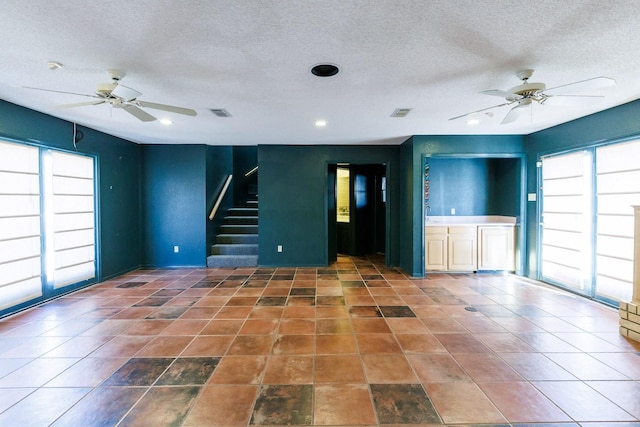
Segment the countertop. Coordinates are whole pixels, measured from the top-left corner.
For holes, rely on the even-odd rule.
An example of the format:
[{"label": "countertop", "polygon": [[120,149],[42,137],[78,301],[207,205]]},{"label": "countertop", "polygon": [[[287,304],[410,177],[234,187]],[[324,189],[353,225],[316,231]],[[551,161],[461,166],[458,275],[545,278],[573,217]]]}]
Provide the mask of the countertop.
[{"label": "countertop", "polygon": [[505,225],[516,226],[516,217],[504,216],[427,216],[425,224],[426,227],[433,226],[447,226],[451,225],[460,226],[469,226],[490,225],[503,226]]}]

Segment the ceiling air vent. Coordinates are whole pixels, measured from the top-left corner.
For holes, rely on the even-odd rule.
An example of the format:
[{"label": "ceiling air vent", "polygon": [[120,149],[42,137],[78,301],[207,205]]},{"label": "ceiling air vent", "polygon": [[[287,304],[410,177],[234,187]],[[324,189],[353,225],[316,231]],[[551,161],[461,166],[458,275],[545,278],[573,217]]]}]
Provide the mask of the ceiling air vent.
[{"label": "ceiling air vent", "polygon": [[232,116],[227,110],[223,109],[210,109],[210,111],[219,117],[232,117]]},{"label": "ceiling air vent", "polygon": [[411,110],[411,108],[398,108],[394,110],[394,111],[391,115],[391,117],[405,117]]}]

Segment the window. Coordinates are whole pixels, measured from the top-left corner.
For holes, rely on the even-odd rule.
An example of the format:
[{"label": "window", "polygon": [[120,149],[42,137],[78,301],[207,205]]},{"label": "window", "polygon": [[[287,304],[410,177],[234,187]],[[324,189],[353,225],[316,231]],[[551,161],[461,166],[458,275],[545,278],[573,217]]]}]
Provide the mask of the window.
[{"label": "window", "polygon": [[39,149],[32,147],[0,141],[0,310],[42,296],[40,205],[39,158]]},{"label": "window", "polygon": [[628,301],[632,298],[633,282],[633,240],[634,230],[633,205],[640,205],[640,166],[637,161],[640,157],[640,140],[608,145],[572,153],[542,158],[542,171],[541,266],[542,278],[596,298],[607,301]]},{"label": "window", "polygon": [[54,296],[59,289],[92,279],[96,276],[94,171],[94,159],[87,156],[72,154],[4,141],[0,141],[0,311],[8,311],[13,307],[39,299]]}]

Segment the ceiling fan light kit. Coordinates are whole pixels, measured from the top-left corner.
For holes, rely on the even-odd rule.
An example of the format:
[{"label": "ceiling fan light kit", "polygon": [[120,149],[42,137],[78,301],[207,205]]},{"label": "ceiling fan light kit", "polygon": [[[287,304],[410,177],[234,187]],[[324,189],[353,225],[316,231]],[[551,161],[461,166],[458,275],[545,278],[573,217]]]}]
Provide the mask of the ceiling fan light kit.
[{"label": "ceiling fan light kit", "polygon": [[553,101],[562,97],[574,104],[581,102],[601,99],[603,95],[585,95],[577,93],[583,91],[591,91],[615,85],[615,80],[607,77],[597,77],[562,85],[547,89],[546,84],[539,82],[528,82],[533,75],[534,69],[527,69],[516,72],[516,76],[523,82],[506,91],[497,89],[483,91],[479,93],[486,95],[502,97],[507,102],[450,118],[450,121],[474,115],[478,113],[509,105],[515,104],[502,120],[501,124],[513,123],[523,117],[523,109],[531,107],[534,102],[544,106],[549,100]]}]

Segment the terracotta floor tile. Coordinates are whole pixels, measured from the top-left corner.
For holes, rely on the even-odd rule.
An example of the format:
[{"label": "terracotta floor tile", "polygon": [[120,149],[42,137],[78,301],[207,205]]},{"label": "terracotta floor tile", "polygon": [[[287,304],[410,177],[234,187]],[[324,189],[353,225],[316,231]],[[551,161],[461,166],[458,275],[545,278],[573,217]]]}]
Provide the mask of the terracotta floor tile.
[{"label": "terracotta floor tile", "polygon": [[167,328],[162,331],[159,335],[172,335],[176,336],[181,335],[183,336],[188,335],[196,335],[207,325],[208,321],[204,319],[177,319],[172,322]]},{"label": "terracotta floor tile", "polygon": [[182,356],[222,356],[226,353],[233,340],[233,336],[196,336],[190,344],[183,351]]},{"label": "terracotta floor tile", "polygon": [[207,383],[211,375],[220,361],[220,357],[188,357],[175,359],[154,385],[163,386],[172,386],[203,385]]},{"label": "terracotta floor tile", "polygon": [[70,339],[47,353],[45,353],[44,357],[83,357],[88,355],[107,342],[111,339],[111,337],[97,336],[79,336]]},{"label": "terracotta floor tile", "polygon": [[407,361],[404,355],[398,354],[363,354],[362,359],[368,384],[369,383],[384,384],[397,384],[418,383],[419,381],[413,372],[412,368]]},{"label": "terracotta floor tile", "polygon": [[640,419],[640,383],[631,381],[587,381],[586,384],[617,405],[636,418]]},{"label": "terracotta floor tile", "polygon": [[[468,331],[465,327],[455,320],[455,319],[447,317],[425,317],[419,313],[418,314],[431,333],[437,334],[458,333],[467,333]],[[441,310],[439,307],[438,309],[440,312]]]},{"label": "terracotta floor tile", "polygon": [[259,384],[263,375],[267,359],[266,356],[227,356],[221,359],[209,381],[209,384]]},{"label": "terracotta floor tile", "polygon": [[30,394],[37,390],[36,388],[29,388],[23,387],[21,388],[0,388],[0,414]]},{"label": "terracotta floor tile", "polygon": [[293,354],[314,354],[315,350],[315,337],[312,335],[278,335],[274,343],[272,352],[276,355]]},{"label": "terracotta floor tile", "polygon": [[228,350],[228,355],[266,355],[270,353],[273,345],[274,337],[271,335],[237,335]]},{"label": "terracotta floor tile", "polygon": [[131,358],[118,369],[108,378],[104,381],[103,385],[108,386],[152,386],[160,376],[172,363],[174,359],[170,358]]},{"label": "terracotta floor tile", "polygon": [[449,383],[439,383],[425,384],[425,388],[434,406],[442,418],[445,424],[463,424],[467,423],[482,424],[503,424],[508,422],[491,402],[483,392],[479,389],[477,385],[471,382],[451,382]]},{"label": "terracotta floor tile", "polygon": [[629,377],[610,367],[588,354],[580,353],[550,353],[544,355],[579,379],[584,380],[629,380]]},{"label": "terracotta floor tile", "polygon": [[392,334],[356,334],[356,339],[360,354],[379,353],[401,353],[402,351],[394,335]]},{"label": "terracotta floor tile", "polygon": [[356,342],[352,334],[340,334],[338,335],[316,335],[316,345],[315,354],[336,354],[357,353]]},{"label": "terracotta floor tile", "polygon": [[485,382],[513,382],[524,381],[523,377],[521,376],[507,364],[494,354],[461,353],[453,355],[454,358],[463,369],[476,383]]},{"label": "terracotta floor tile", "polygon": [[118,425],[123,426],[156,425],[180,425],[184,419],[188,410],[200,391],[200,387],[152,387],[133,408]]},{"label": "terracotta floor tile", "polygon": [[186,347],[191,343],[194,338],[193,336],[157,336],[136,354],[136,357],[175,357],[181,354]]},{"label": "terracotta floor tile", "polygon": [[432,333],[425,333],[423,334],[399,334],[395,336],[403,351],[408,354],[413,353],[422,353],[445,352],[447,351]]},{"label": "terracotta floor tile", "polygon": [[345,319],[349,318],[348,310],[346,306],[322,306],[320,307],[316,307],[315,316],[318,319]]},{"label": "terracotta floor tile", "polygon": [[223,307],[216,313],[215,318],[218,319],[246,319],[251,311],[252,307],[244,306],[246,307]]},{"label": "terracotta floor tile", "polygon": [[277,319],[281,318],[285,307],[274,307],[266,306],[262,307],[258,306],[254,306],[249,314],[249,318],[258,318]]},{"label": "terracotta floor tile", "polygon": [[282,319],[279,324],[278,333],[281,334],[297,335],[302,334],[311,334],[315,333],[316,321],[312,319]]},{"label": "terracotta floor tile", "polygon": [[310,356],[292,356],[287,355],[283,356],[269,356],[262,381],[263,384],[311,384],[313,381],[314,357]]},{"label": "terracotta floor tile", "polygon": [[409,363],[413,368],[422,383],[459,382],[468,382],[472,379],[467,375],[450,354],[431,353],[429,354],[411,354],[406,356]]},{"label": "terracotta floor tile", "polygon": [[632,379],[637,381],[640,380],[640,356],[634,352],[632,353],[588,353],[593,357],[599,360],[622,373]]},{"label": "terracotta floor tile", "polygon": [[38,358],[13,371],[0,379],[0,388],[9,387],[39,387],[45,384],[79,361],[81,359],[75,358]]},{"label": "terracotta floor tile", "polygon": [[539,353],[506,353],[499,356],[516,371],[527,380],[534,381],[540,380],[543,381],[548,380],[552,381],[569,380],[576,380],[574,376],[551,360],[544,355]]},{"label": "terracotta floor tile", "polygon": [[426,326],[422,321],[423,320],[413,317],[395,317],[391,318],[387,317],[386,320],[392,331],[396,334],[430,334],[429,330]]},{"label": "terracotta floor tile", "polygon": [[531,383],[573,419],[577,421],[636,421],[635,417],[630,414],[581,381],[541,381]]},{"label": "terracotta floor tile", "polygon": [[[372,403],[372,399],[367,385],[363,384],[332,384],[328,385],[315,385],[314,417],[313,420],[315,425],[373,425],[377,424],[375,413]],[[358,411],[353,409],[358,407]]]},{"label": "terracotta floor tile", "polygon": [[250,425],[311,425],[313,420],[313,385],[263,385],[260,389],[255,405]]},{"label": "terracotta floor tile", "polygon": [[382,333],[387,334],[392,333],[388,325],[384,319],[380,318],[353,318],[352,322],[355,333]]},{"label": "terracotta floor tile", "polygon": [[409,424],[441,424],[442,422],[431,402],[420,384],[372,384],[370,386],[375,408],[380,424],[400,424],[404,425]]},{"label": "terracotta floor tile", "polygon": [[321,383],[365,383],[365,378],[360,357],[356,355],[329,355],[325,356],[316,356],[315,362],[314,381],[316,384]]},{"label": "terracotta floor tile", "polygon": [[351,325],[351,321],[348,319],[318,319],[315,321],[316,327],[316,334],[349,334],[353,333],[353,329]]},{"label": "terracotta floor tile", "polygon": [[245,335],[265,335],[274,334],[278,328],[279,322],[277,319],[247,319],[242,326],[238,334]]},{"label": "terracotta floor tile", "polygon": [[95,389],[74,406],[53,424],[55,426],[67,426],[71,427],[78,426],[112,426],[117,424],[142,396],[147,389],[140,387],[101,387]]},{"label": "terracotta floor tile", "polygon": [[7,426],[49,426],[59,417],[71,408],[87,394],[92,390],[89,388],[40,388],[27,396],[16,404],[4,412],[0,414],[0,425]]},{"label": "terracotta floor tile", "polygon": [[435,336],[450,353],[485,353],[490,352],[489,348],[476,338],[475,339],[475,334],[461,333],[457,333],[455,334],[436,334]]},{"label": "terracotta floor tile", "polygon": [[537,389],[527,382],[516,382],[496,383],[491,382],[478,384],[479,386],[505,417],[512,423],[567,422],[572,419]]},{"label": "terracotta floor tile", "polygon": [[129,358],[84,358],[60,374],[44,385],[46,387],[96,387],[123,365]]}]

